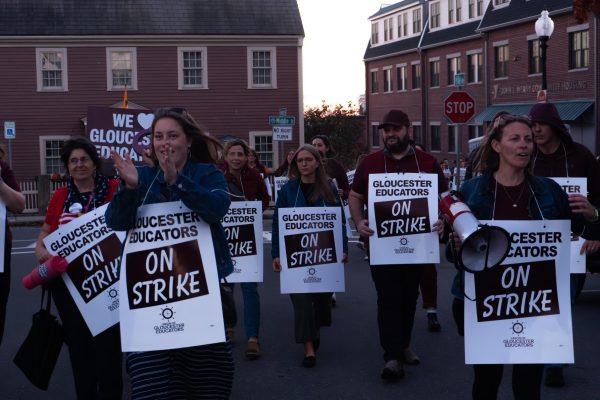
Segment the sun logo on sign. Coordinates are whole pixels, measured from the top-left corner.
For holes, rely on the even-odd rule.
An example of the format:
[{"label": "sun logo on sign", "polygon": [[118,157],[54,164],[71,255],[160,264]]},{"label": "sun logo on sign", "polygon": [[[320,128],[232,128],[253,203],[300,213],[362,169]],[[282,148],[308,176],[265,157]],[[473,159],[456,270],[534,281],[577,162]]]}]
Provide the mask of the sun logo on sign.
[{"label": "sun logo on sign", "polygon": [[114,288],[111,288],[108,292],[108,294],[111,299],[115,299],[118,295],[118,290]]},{"label": "sun logo on sign", "polygon": [[308,271],[309,275],[315,275],[316,271],[316,269],[311,267]]},{"label": "sun logo on sign", "polygon": [[174,312],[173,308],[167,306],[161,309],[161,317],[165,320],[169,321],[174,318],[174,316],[175,312]]},{"label": "sun logo on sign", "polygon": [[401,237],[399,241],[400,243],[400,244],[404,246],[408,244],[408,239],[404,237],[402,237],[402,239]]},{"label": "sun logo on sign", "polygon": [[518,320],[512,324],[511,330],[512,330],[514,334],[518,335],[523,334],[523,333],[525,329],[523,322],[519,322]]}]

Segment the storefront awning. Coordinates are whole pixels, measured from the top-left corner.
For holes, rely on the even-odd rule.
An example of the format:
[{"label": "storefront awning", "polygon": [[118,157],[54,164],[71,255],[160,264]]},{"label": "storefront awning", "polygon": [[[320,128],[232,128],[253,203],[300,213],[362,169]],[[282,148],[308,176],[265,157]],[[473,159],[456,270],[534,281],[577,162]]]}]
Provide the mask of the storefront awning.
[{"label": "storefront awning", "polygon": [[[495,114],[500,111],[506,111],[514,115],[527,115],[534,103],[522,103],[520,104],[499,104],[490,106],[474,118],[473,121],[477,123],[490,122]],[[592,101],[566,101],[562,102],[555,102],[553,103],[556,107],[562,120],[565,121],[574,121],[590,107],[595,103]]]}]

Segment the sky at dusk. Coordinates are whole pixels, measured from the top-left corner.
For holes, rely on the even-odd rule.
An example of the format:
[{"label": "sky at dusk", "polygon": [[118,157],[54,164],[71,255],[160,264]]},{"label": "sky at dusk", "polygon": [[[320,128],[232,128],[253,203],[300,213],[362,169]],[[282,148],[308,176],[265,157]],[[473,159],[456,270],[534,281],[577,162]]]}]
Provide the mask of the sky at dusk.
[{"label": "sky at dusk", "polygon": [[[350,101],[358,106],[358,97],[365,92],[365,78],[363,58],[370,36],[370,23],[367,18],[377,12],[382,4],[381,0],[297,0],[305,33],[303,48],[303,66],[304,106],[320,106],[322,98],[330,105],[341,104],[345,106]],[[394,4],[394,1],[389,1],[385,4]]]}]

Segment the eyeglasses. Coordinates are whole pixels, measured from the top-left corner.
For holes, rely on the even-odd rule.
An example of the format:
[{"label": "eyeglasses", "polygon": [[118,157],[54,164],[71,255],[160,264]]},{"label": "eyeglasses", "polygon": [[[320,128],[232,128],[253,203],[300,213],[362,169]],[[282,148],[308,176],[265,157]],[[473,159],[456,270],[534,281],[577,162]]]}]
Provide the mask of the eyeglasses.
[{"label": "eyeglasses", "polygon": [[77,165],[80,163],[82,164],[86,164],[92,160],[89,157],[85,156],[77,158],[77,157],[70,158],[69,160],[69,164],[72,165]]},{"label": "eyeglasses", "polygon": [[521,122],[531,127],[532,123],[530,118],[527,116],[518,115],[504,114],[499,115],[494,121],[493,125],[493,129],[497,129],[503,127],[508,124],[514,122]]}]

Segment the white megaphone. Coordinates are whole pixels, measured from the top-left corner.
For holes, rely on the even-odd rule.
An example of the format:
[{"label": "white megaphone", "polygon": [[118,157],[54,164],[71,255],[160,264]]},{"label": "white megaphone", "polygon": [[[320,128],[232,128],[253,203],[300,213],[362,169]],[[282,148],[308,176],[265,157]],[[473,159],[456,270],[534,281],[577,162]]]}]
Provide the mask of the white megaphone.
[{"label": "white megaphone", "polygon": [[449,191],[440,194],[440,210],[449,224],[458,235],[461,241],[461,247],[457,256],[458,265],[468,272],[475,273],[499,265],[506,257],[510,248],[510,235],[505,229],[494,226],[480,224],[469,208],[462,200],[458,192],[454,191]]}]

